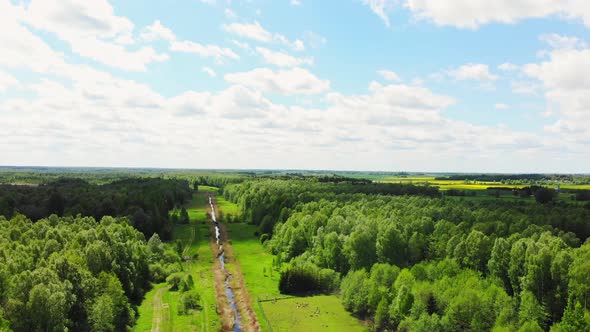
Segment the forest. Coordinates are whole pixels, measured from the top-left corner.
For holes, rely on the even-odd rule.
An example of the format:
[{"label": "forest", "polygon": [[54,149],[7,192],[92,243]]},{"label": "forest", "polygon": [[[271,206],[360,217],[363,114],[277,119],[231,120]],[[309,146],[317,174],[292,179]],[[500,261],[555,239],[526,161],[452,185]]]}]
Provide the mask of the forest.
[{"label": "forest", "polygon": [[[132,176],[90,172],[79,178],[16,174],[16,178],[34,176],[30,184],[0,184],[0,301],[0,331],[121,331],[134,329],[148,292],[156,285],[179,293],[178,315],[193,315],[201,310],[201,296],[215,297],[213,290],[200,284],[210,277],[192,274],[194,270],[210,271],[209,258],[203,256],[191,263],[185,248],[174,236],[192,240],[194,234],[181,234],[178,230],[207,229],[207,224],[193,224],[196,212],[201,223],[208,220],[207,210],[194,205],[194,199],[218,191],[224,206],[232,204],[232,210],[219,210],[219,221],[243,224],[238,229],[255,229],[255,241],[270,257],[277,274],[276,286],[283,295],[302,299],[327,294],[336,297],[344,309],[371,331],[585,331],[590,329],[590,207],[573,201],[535,199],[538,191],[555,198],[555,189],[531,184],[515,191],[533,199],[482,199],[469,195],[455,195],[432,185],[374,182],[361,176],[292,174],[183,172],[169,171],[158,177],[140,172]],[[250,243],[247,247],[236,242],[237,248],[254,250]],[[241,233],[239,239],[252,235]]]},{"label": "forest", "polygon": [[260,180],[225,186],[224,195],[242,206],[244,219],[259,226],[260,239],[285,264],[281,275],[280,290],[289,294],[307,292],[339,292],[345,308],[360,318],[371,320],[373,330],[431,331],[584,331],[590,329],[590,242],[590,208],[574,205],[495,201],[457,200],[439,197],[427,187],[422,190],[374,190],[369,186],[347,183],[321,185],[314,181],[296,180]]},{"label": "forest", "polygon": [[17,331],[122,331],[133,327],[137,314],[136,309],[153,282],[169,281],[186,292],[187,310],[194,307],[197,300],[192,294],[192,277],[181,271],[181,249],[174,243],[162,242],[169,238],[175,222],[180,223],[187,218],[185,209],[179,218],[168,212],[189,200],[193,190],[187,180],[134,177],[119,179],[100,185],[76,178],[61,178],[37,185],[0,185],[0,261],[0,308],[1,328]]},{"label": "forest", "polygon": [[9,218],[16,213],[22,214],[34,221],[47,217],[51,215],[90,216],[98,220],[105,216],[129,216],[132,225],[148,238],[154,233],[158,233],[162,239],[170,239],[172,225],[169,221],[168,211],[176,206],[180,206],[189,199],[193,189],[187,180],[152,178],[131,178],[121,179],[105,184],[92,184],[84,180],[76,178],[59,178],[53,181],[39,185],[0,185],[0,214]]}]

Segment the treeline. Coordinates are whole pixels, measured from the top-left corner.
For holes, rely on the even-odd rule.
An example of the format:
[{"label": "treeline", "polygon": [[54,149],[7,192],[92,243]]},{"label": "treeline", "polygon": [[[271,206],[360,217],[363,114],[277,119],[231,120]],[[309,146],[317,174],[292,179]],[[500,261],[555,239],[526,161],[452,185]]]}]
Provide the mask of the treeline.
[{"label": "treeline", "polygon": [[53,214],[60,216],[75,216],[79,214],[83,216],[91,216],[98,220],[105,216],[129,216],[130,223],[148,238],[155,232],[164,240],[170,239],[172,224],[169,220],[168,211],[175,207],[183,204],[191,198],[192,192],[188,181],[156,178],[132,178],[119,180],[102,185],[92,184],[80,179],[63,178],[52,182],[36,186],[10,185],[0,185],[0,214],[9,218],[16,213],[20,213],[35,221]]},{"label": "treeline", "polygon": [[[298,182],[289,184],[278,181],[241,184],[227,189],[225,194],[245,205],[244,215],[254,217],[250,221],[264,225],[266,219],[275,224],[271,238],[265,243],[288,267],[281,275],[281,290],[285,292],[321,291],[328,292],[339,286],[343,302],[346,308],[357,315],[374,321],[374,330],[431,331],[541,330],[568,331],[582,331],[590,329],[590,243],[581,246],[590,235],[590,209],[580,207],[493,201],[457,200],[419,196],[393,196],[378,194],[352,194],[346,191],[338,193],[333,185]],[[291,280],[301,280],[297,285]]]},{"label": "treeline", "polygon": [[21,215],[16,215],[10,221],[0,216],[0,294],[0,331],[128,331],[136,319],[136,306],[141,300],[151,281],[162,282],[170,273],[179,272],[182,268],[178,252],[163,244],[155,234],[147,244],[143,235],[132,227],[123,219],[104,217],[99,223],[93,217],[59,217],[52,215],[48,218],[33,222]]}]

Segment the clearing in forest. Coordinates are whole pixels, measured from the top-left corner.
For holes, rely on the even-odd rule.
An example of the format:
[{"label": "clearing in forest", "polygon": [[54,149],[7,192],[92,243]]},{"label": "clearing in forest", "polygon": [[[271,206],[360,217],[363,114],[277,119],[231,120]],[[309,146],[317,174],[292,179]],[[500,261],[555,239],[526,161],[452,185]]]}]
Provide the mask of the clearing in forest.
[{"label": "clearing in forest", "polygon": [[[259,318],[259,323],[262,331],[362,331],[366,330],[362,323],[345,310],[339,298],[335,295],[296,296],[292,297],[281,294],[278,289],[279,272],[273,268],[274,255],[268,253],[255,234],[256,226],[239,223],[227,225],[236,259],[240,265],[245,284],[255,304],[254,309]],[[276,298],[283,298],[283,300],[272,301]]]}]

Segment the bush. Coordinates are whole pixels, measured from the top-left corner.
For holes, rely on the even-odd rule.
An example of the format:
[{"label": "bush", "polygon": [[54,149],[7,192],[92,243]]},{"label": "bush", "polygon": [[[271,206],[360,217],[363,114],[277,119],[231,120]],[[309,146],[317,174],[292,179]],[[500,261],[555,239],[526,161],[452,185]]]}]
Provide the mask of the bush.
[{"label": "bush", "polygon": [[192,276],[189,274],[185,274],[187,275],[183,276],[178,287],[181,292],[186,292],[194,288],[194,282]]},{"label": "bush", "polygon": [[165,281],[167,275],[168,275],[167,271],[163,268],[161,264],[157,263],[153,264],[149,264],[149,268],[151,279],[152,282],[159,283]]},{"label": "bush", "polygon": [[173,290],[178,290],[184,274],[182,273],[177,272],[177,273],[170,274],[166,279],[166,281],[170,286],[170,290],[175,291]]},{"label": "bush", "polygon": [[315,291],[324,292],[330,292],[336,289],[339,285],[339,274],[333,270],[329,269],[321,269],[314,264],[309,262],[301,263],[294,261],[294,263],[281,272],[279,287],[280,292],[286,294],[291,294]]},{"label": "bush", "polygon": [[195,309],[200,309],[201,307],[200,303],[201,301],[200,294],[195,291],[189,291],[184,293],[183,293],[180,298],[179,314],[188,314],[189,311]]}]

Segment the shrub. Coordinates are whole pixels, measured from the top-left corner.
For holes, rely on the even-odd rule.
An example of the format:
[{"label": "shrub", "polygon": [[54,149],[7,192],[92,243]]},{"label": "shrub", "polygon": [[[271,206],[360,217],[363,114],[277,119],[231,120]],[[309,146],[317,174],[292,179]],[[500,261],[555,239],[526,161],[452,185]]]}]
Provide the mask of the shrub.
[{"label": "shrub", "polygon": [[183,293],[180,298],[179,314],[188,314],[189,311],[195,309],[199,309],[201,308],[200,304],[201,300],[199,293],[195,291],[189,291]]}]

